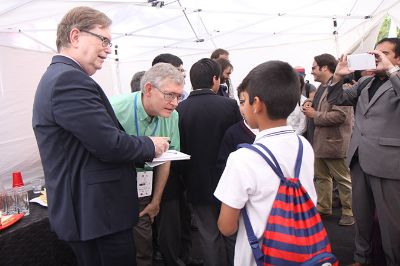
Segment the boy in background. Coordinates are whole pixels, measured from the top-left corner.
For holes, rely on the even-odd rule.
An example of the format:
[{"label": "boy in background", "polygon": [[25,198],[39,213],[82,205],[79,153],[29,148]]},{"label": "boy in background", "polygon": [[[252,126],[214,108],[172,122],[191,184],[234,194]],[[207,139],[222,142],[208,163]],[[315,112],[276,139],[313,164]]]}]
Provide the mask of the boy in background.
[{"label": "boy in background", "polygon": [[[219,178],[221,176],[225,168],[228,157],[232,152],[236,151],[239,144],[246,143],[252,144],[254,142],[256,134],[258,133],[258,129],[253,129],[248,125],[244,119],[234,124],[227,129],[221,142],[221,143],[217,160],[217,174]],[[239,110],[243,117],[243,111],[245,99],[244,98],[244,89],[247,85],[247,81],[246,79],[237,87],[239,102]]]},{"label": "boy in background", "polygon": [[[218,221],[218,227],[223,235],[229,236],[238,231],[235,252],[234,265],[256,265],[240,213],[241,209],[245,206],[257,238],[261,239],[280,183],[280,179],[260,155],[248,149],[240,149],[230,154],[224,171],[214,194],[222,203],[221,210]],[[243,116],[250,128],[260,128],[254,143],[261,143],[270,149],[278,161],[284,175],[290,177],[294,175],[294,168],[299,145],[297,135],[291,127],[286,125],[286,119],[293,110],[300,98],[299,83],[297,75],[289,64],[279,61],[269,61],[254,68],[247,76],[248,82],[243,93],[244,99]],[[314,172],[314,154],[311,146],[304,138],[300,136],[303,146],[303,158],[299,178],[315,205],[317,198],[313,182]]]}]

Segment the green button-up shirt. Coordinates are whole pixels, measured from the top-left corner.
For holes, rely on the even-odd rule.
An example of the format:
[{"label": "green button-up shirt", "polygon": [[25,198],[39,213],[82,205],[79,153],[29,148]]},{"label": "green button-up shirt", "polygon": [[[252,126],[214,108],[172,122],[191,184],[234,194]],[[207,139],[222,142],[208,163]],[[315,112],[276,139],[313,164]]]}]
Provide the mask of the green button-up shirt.
[{"label": "green button-up shirt", "polygon": [[[168,118],[161,117],[150,117],[144,110],[140,91],[132,93],[115,96],[110,98],[110,102],[119,121],[128,134],[136,136],[154,136],[169,137],[171,142],[169,148],[175,150],[180,150],[180,139],[178,123],[179,119],[179,114],[175,109]],[[136,119],[138,119],[137,128],[136,125]],[[135,110],[135,99],[136,101],[136,113]]]}]

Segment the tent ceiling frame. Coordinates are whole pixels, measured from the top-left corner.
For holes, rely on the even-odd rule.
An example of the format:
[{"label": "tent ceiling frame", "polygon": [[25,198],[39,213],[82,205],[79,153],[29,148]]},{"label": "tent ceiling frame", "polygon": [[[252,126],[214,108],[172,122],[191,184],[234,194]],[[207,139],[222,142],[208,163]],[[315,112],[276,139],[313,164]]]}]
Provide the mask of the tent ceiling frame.
[{"label": "tent ceiling frame", "polygon": [[55,49],[50,46],[49,46],[36,38],[33,37],[25,33],[26,32],[19,31],[22,35],[31,40],[39,44],[53,52],[58,52]]},{"label": "tent ceiling frame", "polygon": [[[264,23],[267,21],[283,17],[318,19],[340,20],[341,25],[334,30],[337,34],[343,27],[345,20],[362,20],[362,23],[373,18],[376,12],[383,4],[385,0],[381,0],[372,13],[368,15],[354,15],[353,11],[359,2],[359,0],[354,0],[350,9],[346,14],[338,15],[323,15],[299,13],[293,13],[300,10],[298,6],[279,12],[272,13],[264,12],[244,12],[225,9],[222,11],[209,9],[187,8],[182,5],[180,0],[172,0],[160,9],[176,9],[184,13],[163,20],[141,28],[135,29],[126,33],[122,32],[113,32],[113,39],[116,40],[127,36],[165,40],[174,42],[164,45],[157,46],[157,49],[164,48],[178,49],[183,43],[192,43],[198,41],[210,41],[215,48],[217,47],[215,40],[236,32],[242,31],[249,28],[255,25]],[[217,29],[217,33],[213,34],[208,30],[203,15],[207,14],[220,14],[243,15],[262,16],[259,20],[248,24],[224,31]],[[196,38],[177,38],[144,34],[137,34],[140,32],[181,18],[185,17]],[[114,1],[103,0],[96,1],[62,0],[59,2],[72,2],[87,3],[93,6],[97,4],[105,6],[109,4],[116,5],[125,5],[129,4],[154,9],[148,2]],[[231,45],[229,49],[238,49],[246,42],[250,42],[262,39],[269,36],[291,34],[287,31],[299,27],[295,26],[274,32],[265,33],[249,40]],[[54,31],[57,29],[44,29],[40,30],[26,29],[7,29],[5,32],[12,30],[19,32],[28,38],[53,51],[54,49],[32,36],[27,34],[28,32],[49,31]],[[189,15],[196,13],[201,24],[205,31],[204,37],[197,34],[191,23]],[[0,15],[9,14],[18,9],[26,6],[30,4],[41,2],[40,0],[24,0],[23,2],[13,6],[2,12]],[[301,7],[302,10],[321,3],[321,0],[316,0]],[[138,55],[148,54],[153,52],[153,46],[146,46],[151,49]],[[397,0],[391,7],[399,3],[400,0]],[[327,33],[317,33],[313,35],[322,35]],[[176,2],[179,5],[171,5]],[[182,49],[188,49],[183,46]]]},{"label": "tent ceiling frame", "polygon": [[1,12],[0,11],[0,16],[2,16],[8,13],[18,9],[19,8],[26,5],[27,5],[34,1],[32,0],[26,0],[22,1],[14,5],[9,8],[6,9]]}]

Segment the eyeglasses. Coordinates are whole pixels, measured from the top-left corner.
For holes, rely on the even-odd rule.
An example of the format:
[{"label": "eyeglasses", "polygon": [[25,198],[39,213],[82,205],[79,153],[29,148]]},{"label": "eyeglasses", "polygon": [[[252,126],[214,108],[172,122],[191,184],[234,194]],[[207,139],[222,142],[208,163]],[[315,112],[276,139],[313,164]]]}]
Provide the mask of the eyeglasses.
[{"label": "eyeglasses", "polygon": [[173,101],[173,100],[177,99],[178,102],[182,100],[183,100],[183,96],[182,94],[178,94],[169,92],[165,92],[158,88],[154,86],[152,87],[156,88],[159,91],[164,95],[164,99],[169,102]]},{"label": "eyeglasses", "polygon": [[83,30],[81,30],[79,31],[87,33],[98,38],[102,41],[102,46],[105,47],[112,47],[112,43],[111,43],[110,39],[109,39],[105,37],[89,31]]}]

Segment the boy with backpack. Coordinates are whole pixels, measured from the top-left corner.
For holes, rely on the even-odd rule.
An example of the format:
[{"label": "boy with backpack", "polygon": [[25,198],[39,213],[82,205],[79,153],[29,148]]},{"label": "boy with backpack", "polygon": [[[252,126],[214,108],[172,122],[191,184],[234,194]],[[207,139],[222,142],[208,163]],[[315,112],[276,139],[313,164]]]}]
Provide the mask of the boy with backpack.
[{"label": "boy with backpack", "polygon": [[[221,233],[227,236],[231,235],[238,231],[236,239],[234,265],[264,265],[264,256],[260,249],[261,244],[264,254],[266,249],[270,248],[269,252],[278,257],[268,263],[274,265],[293,265],[284,260],[293,259],[300,263],[310,259],[317,254],[330,251],[329,241],[318,214],[315,209],[317,198],[313,182],[314,172],[314,156],[312,146],[301,136],[297,136],[293,129],[286,125],[286,119],[295,107],[300,98],[299,81],[296,73],[289,64],[279,61],[269,61],[254,68],[247,76],[248,82],[244,92],[244,103],[243,112],[244,118],[251,128],[260,128],[253,145],[238,150],[230,154],[225,169],[214,194],[222,203],[218,224]],[[305,228],[314,226],[318,233],[319,239],[312,239],[317,246],[308,254],[293,255],[297,250],[292,250],[290,243],[297,243],[296,237],[290,235],[286,236],[289,241],[280,248],[271,249],[264,241],[267,218],[268,222],[267,230],[271,223],[276,223],[283,231],[291,229],[284,228],[294,221],[293,229],[299,233],[298,226]],[[297,215],[295,209],[294,217],[286,219],[270,214],[272,207],[276,208],[278,188],[281,193],[283,177],[292,177],[291,183],[300,183],[301,194],[308,196],[301,199],[304,206],[307,205],[305,215]],[[253,242],[254,252],[249,243],[244,223],[243,216],[248,216],[255,237]],[[278,232],[273,232],[272,237],[279,241],[284,241],[284,236]],[[256,261],[253,254],[258,248],[258,254],[263,257]],[[267,164],[265,158],[275,162],[276,167]],[[309,232],[300,232],[304,240]],[[285,212],[285,206],[280,206],[281,212]],[[253,149],[260,150],[263,156]],[[275,217],[275,222],[269,219]]]}]

